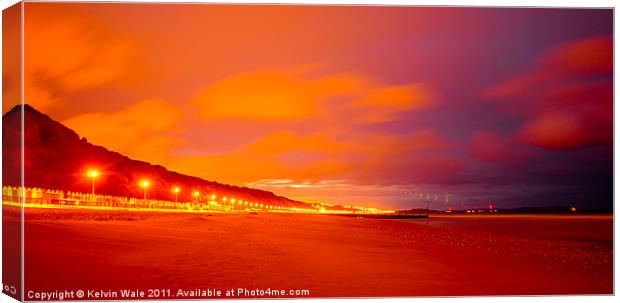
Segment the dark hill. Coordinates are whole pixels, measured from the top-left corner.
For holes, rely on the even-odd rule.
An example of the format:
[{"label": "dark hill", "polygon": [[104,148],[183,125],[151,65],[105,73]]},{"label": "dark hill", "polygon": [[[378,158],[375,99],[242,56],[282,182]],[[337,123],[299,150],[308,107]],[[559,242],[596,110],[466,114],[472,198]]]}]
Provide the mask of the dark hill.
[{"label": "dark hill", "polygon": [[[138,183],[141,178],[148,178],[152,185],[148,191],[149,198],[168,200],[174,199],[170,189],[174,186],[179,186],[182,190],[178,197],[180,201],[192,201],[191,192],[197,190],[204,194],[214,193],[221,197],[226,196],[249,201],[259,201],[267,204],[287,206],[310,207],[305,203],[291,200],[266,191],[223,184],[173,172],[161,166],[131,159],[119,153],[107,150],[106,148],[89,143],[86,138],[82,138],[74,131],[28,105],[24,105],[23,115],[24,119],[24,144],[25,148],[24,159],[25,186],[58,189],[68,191],[91,192],[91,183],[86,174],[88,167],[97,167],[104,174],[96,180],[96,193],[101,194],[123,196],[142,197],[142,191]],[[3,116],[3,185],[17,186],[20,182],[20,145],[21,107],[17,106]]]}]

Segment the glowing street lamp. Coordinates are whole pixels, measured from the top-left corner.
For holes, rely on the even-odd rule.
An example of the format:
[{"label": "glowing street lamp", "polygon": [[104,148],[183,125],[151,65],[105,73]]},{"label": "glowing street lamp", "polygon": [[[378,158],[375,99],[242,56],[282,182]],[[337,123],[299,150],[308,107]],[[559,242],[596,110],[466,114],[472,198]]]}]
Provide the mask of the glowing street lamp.
[{"label": "glowing street lamp", "polygon": [[200,192],[196,191],[194,191],[195,201],[197,204],[198,200],[199,195],[200,197]]},{"label": "glowing street lamp", "polygon": [[175,187],[174,186],[173,191],[175,195],[175,202],[179,203],[178,202],[178,195],[180,191],[180,188],[179,187]]},{"label": "glowing street lamp", "polygon": [[150,182],[147,180],[143,180],[140,182],[140,186],[143,187],[143,191],[144,195],[143,196],[145,201],[147,197],[147,189],[150,185]]},{"label": "glowing street lamp", "polygon": [[99,174],[97,170],[91,169],[87,171],[88,178],[89,176],[92,180],[92,194],[95,195],[95,179],[98,175]]},{"label": "glowing street lamp", "polygon": [[216,197],[216,195],[214,194],[211,195],[211,200],[214,201],[215,201]]}]

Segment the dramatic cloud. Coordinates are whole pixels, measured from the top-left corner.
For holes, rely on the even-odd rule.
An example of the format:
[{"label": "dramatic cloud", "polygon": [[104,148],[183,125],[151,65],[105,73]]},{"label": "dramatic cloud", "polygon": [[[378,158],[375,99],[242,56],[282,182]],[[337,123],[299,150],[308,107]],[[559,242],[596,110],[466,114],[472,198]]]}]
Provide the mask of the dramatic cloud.
[{"label": "dramatic cloud", "polygon": [[[159,164],[165,163],[170,155],[170,151],[180,139],[175,137],[171,133],[174,129],[182,113],[172,104],[161,100],[147,100],[133,104],[118,112],[108,113],[88,113],[70,118],[62,122],[82,136],[87,138],[91,143],[104,146],[112,150],[117,151],[135,158]],[[105,128],[99,123],[105,120]]]},{"label": "dramatic cloud", "polygon": [[335,74],[316,77],[310,77],[305,69],[298,68],[289,70],[267,71],[244,74],[225,79],[209,85],[200,92],[194,103],[200,110],[201,115],[207,120],[228,118],[272,120],[310,118],[318,116],[352,114],[347,119],[356,119],[360,122],[382,122],[396,119],[398,113],[417,109],[430,105],[436,101],[428,85],[416,83],[394,86],[384,86],[371,76],[360,74]]},{"label": "dramatic cloud", "polygon": [[[560,111],[556,112],[550,112],[539,115],[534,119],[526,122],[520,130],[520,135],[526,142],[537,146],[554,149],[572,149],[592,145],[607,145],[612,143],[611,122],[605,115],[601,115],[606,121],[597,120],[595,116],[581,113],[565,111]],[[592,124],[601,123],[603,127],[597,127]]]},{"label": "dramatic cloud", "polygon": [[231,153],[206,156],[179,157],[173,160],[172,166],[182,170],[196,169],[196,164],[208,177],[251,184],[255,182],[258,170],[263,180],[280,179],[284,176],[295,182],[318,182],[322,180],[347,180],[348,184],[405,184],[414,180],[425,180],[425,178],[435,178],[444,174],[460,171],[463,167],[462,158],[449,155],[454,146],[430,130],[421,130],[402,136],[393,136],[382,134],[365,134],[346,140],[337,140],[327,135],[316,134],[312,135],[301,135],[288,132],[279,132],[267,135]]},{"label": "dramatic cloud", "polygon": [[526,119],[517,134],[523,141],[538,147],[561,150],[570,150],[595,145],[607,145],[612,143],[613,118],[612,97],[613,91],[612,80],[613,54],[611,37],[595,37],[562,45],[550,50],[537,61],[531,72],[519,76],[490,88],[484,93],[488,98],[504,100],[504,108]]},{"label": "dramatic cloud", "polygon": [[69,96],[85,91],[104,86],[110,87],[115,81],[128,81],[126,74],[130,69],[137,59],[135,45],[123,32],[106,25],[96,19],[85,17],[72,11],[58,10],[53,9],[49,10],[35,9],[28,6],[28,14],[24,26],[27,47],[24,50],[24,59],[25,102],[47,112],[55,108],[62,108],[67,105]]},{"label": "dramatic cloud", "polygon": [[[603,188],[612,165],[613,49],[613,10],[527,10],[424,7],[217,5],[156,5],[27,3],[25,39],[25,80],[26,102],[72,128],[95,144],[184,173],[227,183],[262,187],[293,198],[345,202],[400,208],[418,207],[431,200],[437,208],[486,205],[490,199],[499,207],[575,203],[610,206],[611,188]],[[19,60],[8,60],[4,71],[3,112],[7,111],[19,98]],[[13,42],[20,34],[15,29],[2,38]],[[11,48],[4,58],[15,57],[20,49]]]},{"label": "dramatic cloud", "polygon": [[390,121],[398,118],[398,114],[404,112],[423,108],[432,104],[437,101],[433,93],[427,84],[416,83],[412,84],[383,87],[368,91],[366,95],[350,104],[351,107],[359,110],[359,117],[363,118],[365,122],[381,122]]},{"label": "dramatic cloud", "polygon": [[327,99],[345,95],[359,90],[360,81],[353,76],[349,77],[345,75],[328,76],[316,79],[303,79],[293,72],[285,71],[267,71],[241,75],[229,78],[207,86],[199,95],[194,103],[200,107],[202,115],[207,119],[228,118],[271,119],[296,119],[319,114],[323,104]]},{"label": "dramatic cloud", "polygon": [[558,76],[585,75],[607,75],[613,71],[613,42],[612,37],[595,37],[565,44],[554,49],[542,58],[537,64],[543,68],[546,68],[558,73]]}]

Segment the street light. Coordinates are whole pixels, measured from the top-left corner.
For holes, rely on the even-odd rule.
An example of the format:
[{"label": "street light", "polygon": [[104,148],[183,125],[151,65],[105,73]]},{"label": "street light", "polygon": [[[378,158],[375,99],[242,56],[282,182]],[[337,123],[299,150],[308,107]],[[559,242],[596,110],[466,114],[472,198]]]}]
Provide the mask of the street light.
[{"label": "street light", "polygon": [[97,170],[91,169],[89,170],[88,170],[87,174],[92,180],[92,195],[95,195],[95,179],[98,175],[99,174]]},{"label": "street light", "polygon": [[201,194],[197,191],[195,191],[194,194],[195,198],[195,202],[198,203],[198,198],[200,195]]},{"label": "street light", "polygon": [[211,195],[211,200],[214,201],[215,201],[216,197],[216,195],[214,194]]},{"label": "street light", "polygon": [[180,188],[179,187],[175,187],[174,186],[173,191],[175,194],[175,202],[179,203],[178,202],[178,193],[180,192]]},{"label": "street light", "polygon": [[140,186],[143,187],[144,199],[145,201],[147,197],[147,189],[150,185],[150,182],[147,180],[143,180],[140,182]]}]

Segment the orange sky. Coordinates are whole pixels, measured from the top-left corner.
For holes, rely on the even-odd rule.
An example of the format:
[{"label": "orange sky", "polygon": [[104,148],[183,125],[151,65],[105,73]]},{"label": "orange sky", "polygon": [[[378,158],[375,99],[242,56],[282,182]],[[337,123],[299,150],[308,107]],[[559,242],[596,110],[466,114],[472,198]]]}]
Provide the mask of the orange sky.
[{"label": "orange sky", "polygon": [[[184,173],[222,182],[264,188],[293,198],[396,207],[417,206],[421,196],[430,196],[439,206],[500,200],[510,184],[497,185],[487,178],[526,161],[543,162],[549,150],[579,149],[585,146],[609,146],[608,124],[581,127],[576,121],[598,120],[611,103],[605,95],[610,85],[590,78],[611,75],[607,53],[611,41],[609,13],[581,10],[571,13],[556,11],[443,8],[213,5],[25,3],[25,101],[73,129],[95,144]],[[602,107],[591,105],[581,114],[497,100],[520,98],[515,92],[534,92],[543,87],[558,87],[561,82],[574,89],[586,85],[601,96],[597,101]],[[548,136],[556,124],[570,131],[564,137]],[[525,23],[549,26],[536,35]],[[484,193],[467,184],[495,187]],[[550,185],[554,191],[567,185],[563,183]],[[16,93],[9,86],[4,95]],[[555,89],[544,96],[562,93]],[[513,203],[514,197],[506,197],[506,203]],[[3,103],[5,113],[11,104]]]}]

